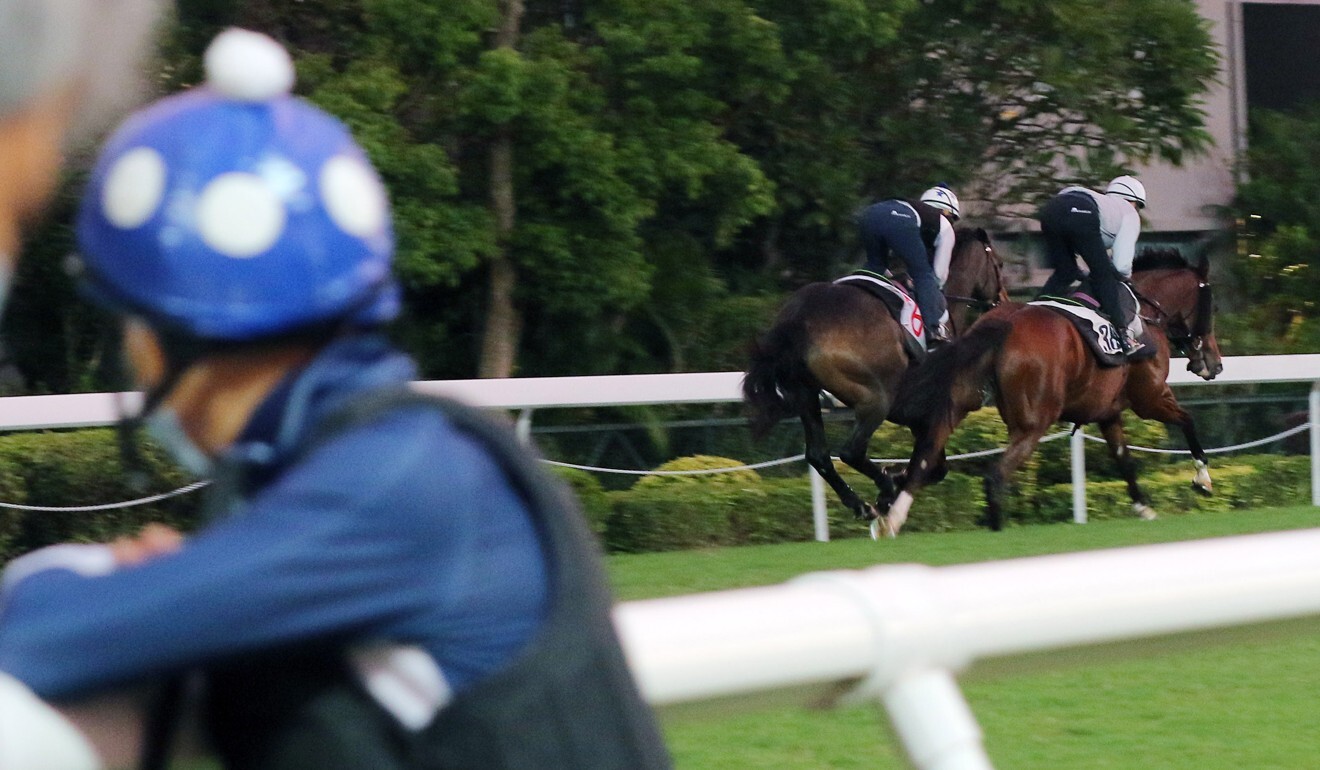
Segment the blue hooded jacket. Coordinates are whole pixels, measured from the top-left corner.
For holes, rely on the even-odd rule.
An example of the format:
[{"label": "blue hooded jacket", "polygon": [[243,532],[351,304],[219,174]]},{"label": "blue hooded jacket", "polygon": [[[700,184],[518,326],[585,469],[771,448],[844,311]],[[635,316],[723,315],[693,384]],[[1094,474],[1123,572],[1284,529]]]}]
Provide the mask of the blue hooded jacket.
[{"label": "blue hooded jacket", "polygon": [[216,477],[241,476],[247,489],[230,511],[188,538],[181,551],[94,577],[59,568],[37,572],[13,584],[0,599],[0,667],[49,700],[66,699],[240,655],[323,640],[353,645],[384,643],[420,646],[433,657],[450,688],[457,693],[511,662],[534,635],[548,612],[548,568],[535,526],[523,502],[482,447],[454,429],[440,412],[422,407],[404,408],[339,434],[301,458],[297,451],[318,422],[354,397],[376,389],[397,387],[416,377],[413,363],[376,334],[338,339],[276,389],[256,411],[239,440],[221,457]]}]

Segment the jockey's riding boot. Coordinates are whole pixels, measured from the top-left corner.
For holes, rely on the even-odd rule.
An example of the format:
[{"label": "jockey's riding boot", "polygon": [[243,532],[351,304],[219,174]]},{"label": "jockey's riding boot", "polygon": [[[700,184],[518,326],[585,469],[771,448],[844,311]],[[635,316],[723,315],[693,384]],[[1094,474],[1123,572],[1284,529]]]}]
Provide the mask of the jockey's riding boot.
[{"label": "jockey's riding boot", "polygon": [[1143,343],[1140,338],[1129,332],[1124,336],[1127,343],[1126,355],[1132,355],[1138,353],[1146,348],[1146,343]]},{"label": "jockey's riding boot", "polygon": [[951,343],[951,338],[945,325],[941,325],[936,327],[928,328],[926,335],[927,350],[932,350]]},{"label": "jockey's riding boot", "polygon": [[1135,347],[1126,328],[1116,327],[1118,333],[1117,336],[1120,349],[1119,354],[1125,359],[1130,357]]}]

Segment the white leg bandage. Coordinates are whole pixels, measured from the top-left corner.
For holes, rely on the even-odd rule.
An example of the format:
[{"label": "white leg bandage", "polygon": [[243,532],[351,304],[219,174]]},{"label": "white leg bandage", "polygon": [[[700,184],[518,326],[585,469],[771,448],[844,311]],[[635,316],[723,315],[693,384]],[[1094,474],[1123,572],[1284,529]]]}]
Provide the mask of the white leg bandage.
[{"label": "white leg bandage", "polygon": [[902,491],[888,510],[889,534],[890,538],[896,536],[906,521],[910,507],[915,499],[908,491]]}]

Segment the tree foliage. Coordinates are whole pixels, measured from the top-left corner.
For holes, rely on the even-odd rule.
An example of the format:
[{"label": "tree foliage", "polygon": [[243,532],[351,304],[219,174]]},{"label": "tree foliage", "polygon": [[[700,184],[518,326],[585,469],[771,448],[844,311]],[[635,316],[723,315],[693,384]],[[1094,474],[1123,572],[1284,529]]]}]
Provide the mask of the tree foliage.
[{"label": "tree foliage", "polygon": [[1253,334],[1252,343],[1263,352],[1283,352],[1291,346],[1315,349],[1320,343],[1320,323],[1316,320],[1320,291],[1320,103],[1294,113],[1259,111],[1251,116],[1250,146],[1245,158],[1244,180],[1239,186],[1235,210],[1241,227],[1238,258],[1234,264],[1240,290],[1249,303],[1242,335]]},{"label": "tree foliage", "polygon": [[1208,146],[1201,97],[1214,81],[1218,62],[1205,21],[1190,0],[1118,0],[1114,2],[1005,0],[925,2],[904,24],[904,38],[915,42],[892,61],[886,87],[882,134],[920,152],[904,159],[906,167],[933,170],[969,182],[968,192],[982,214],[1007,214],[1068,182],[1093,183],[1133,164],[1156,158],[1176,163]]},{"label": "tree foliage", "polygon": [[[495,44],[507,0],[303,0],[182,0],[163,53],[160,79],[166,90],[200,82],[199,54],[215,31],[231,23],[265,31],[290,47],[299,69],[299,92],[345,120],[384,175],[392,194],[398,237],[397,267],[408,298],[400,338],[421,358],[426,376],[463,377],[475,373],[483,334],[504,333],[486,326],[490,266],[502,260],[510,269],[522,329],[515,340],[520,375],[647,371],[737,365],[746,331],[763,323],[784,288],[839,272],[855,253],[853,212],[876,196],[914,195],[936,181],[953,182],[981,215],[1009,212],[1068,180],[1094,180],[1140,159],[1177,160],[1206,146],[1199,98],[1213,78],[1216,56],[1191,0],[619,0],[523,0],[515,45]],[[506,140],[512,155],[513,226],[503,235],[492,201],[491,148]],[[69,358],[84,362],[91,348],[83,341]]]}]

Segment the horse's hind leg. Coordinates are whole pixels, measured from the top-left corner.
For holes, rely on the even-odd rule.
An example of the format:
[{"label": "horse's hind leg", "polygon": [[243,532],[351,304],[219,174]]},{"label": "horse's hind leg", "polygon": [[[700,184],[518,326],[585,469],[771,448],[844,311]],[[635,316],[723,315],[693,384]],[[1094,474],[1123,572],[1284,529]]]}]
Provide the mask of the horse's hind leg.
[{"label": "horse's hind leg", "polygon": [[1143,419],[1153,419],[1165,424],[1179,427],[1183,434],[1194,462],[1195,474],[1192,484],[1197,491],[1207,496],[1213,494],[1213,483],[1208,470],[1208,458],[1199,440],[1194,421],[1190,414],[1183,409],[1164,380],[1148,381],[1144,379],[1129,385],[1129,402],[1134,412]]},{"label": "horse's hind leg", "polygon": [[883,497],[892,498],[895,492],[893,481],[885,471],[870,459],[869,452],[870,439],[886,417],[889,407],[889,400],[885,398],[854,406],[854,426],[840,451],[840,460],[872,480]]},{"label": "horse's hind leg", "polygon": [[806,398],[799,414],[804,428],[805,438],[805,453],[807,461],[833,489],[846,507],[853,511],[855,517],[860,520],[870,520],[876,518],[877,514],[874,507],[864,502],[840,476],[834,466],[826,440],[822,416],[818,398]]},{"label": "horse's hind leg", "polygon": [[1138,485],[1136,464],[1127,443],[1120,416],[1099,424],[1111,456],[1114,460],[1127,487],[1133,511],[1144,520],[1152,520],[1156,518],[1156,514],[1149,504],[1149,500]]},{"label": "horse's hind leg", "polygon": [[1012,475],[1033,453],[1048,426],[1014,430],[1010,428],[1009,445],[1000,461],[984,477],[984,487],[986,499],[986,522],[991,530],[998,531],[1002,529],[1004,519],[1003,512],[1003,498],[1007,481]]}]

